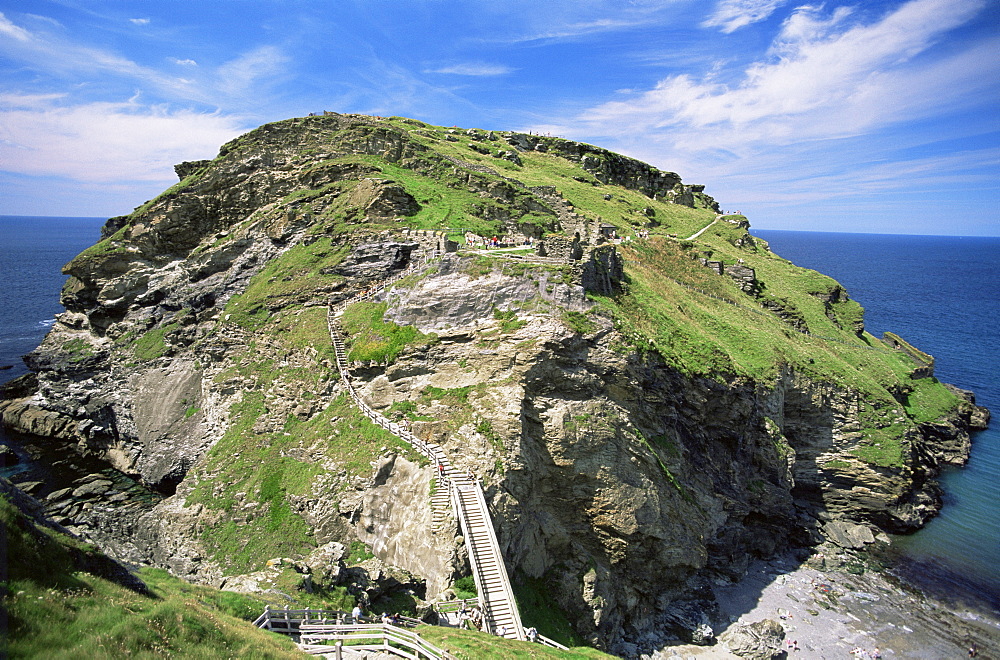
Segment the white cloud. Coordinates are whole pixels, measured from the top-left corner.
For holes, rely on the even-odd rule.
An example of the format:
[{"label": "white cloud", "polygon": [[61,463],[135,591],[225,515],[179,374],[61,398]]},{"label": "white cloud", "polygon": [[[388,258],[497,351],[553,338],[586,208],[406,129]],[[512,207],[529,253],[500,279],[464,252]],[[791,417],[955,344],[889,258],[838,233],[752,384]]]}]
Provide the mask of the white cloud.
[{"label": "white cloud", "polygon": [[259,86],[267,79],[273,79],[283,72],[289,58],[278,48],[271,46],[263,46],[248,52],[220,66],[217,70],[217,83],[220,90],[225,94],[240,96],[260,92]]},{"label": "white cloud", "polygon": [[30,41],[31,35],[27,31],[11,22],[1,11],[0,14],[0,34],[20,42],[25,42]]},{"label": "white cloud", "polygon": [[515,69],[502,65],[495,65],[471,62],[467,63],[456,64],[432,69],[425,69],[423,73],[448,74],[470,76],[497,76],[512,73]]},{"label": "white cloud", "polygon": [[719,27],[723,33],[731,33],[740,28],[766,19],[777,9],[787,3],[788,0],[722,0],[716,5],[714,13],[702,23],[702,27]]},{"label": "white cloud", "polygon": [[173,165],[186,160],[213,157],[223,143],[245,131],[236,117],[139,105],[129,102],[88,104],[73,106],[60,105],[54,97],[8,95],[0,96],[0,110],[4,117],[0,135],[0,162],[3,170],[29,176],[53,176],[84,182],[115,184],[127,181],[145,181],[169,183],[174,177]]},{"label": "white cloud", "polygon": [[177,65],[184,66],[198,66],[197,62],[192,59],[181,59],[170,57],[169,61]]},{"label": "white cloud", "polygon": [[149,18],[132,18],[128,20],[133,24],[140,25],[147,25],[151,22]]},{"label": "white cloud", "polygon": [[[799,8],[785,23],[772,48],[773,59],[750,64],[735,87],[682,74],[659,81],[654,88],[633,99],[606,103],[588,111],[578,118],[593,129],[613,135],[636,130],[647,131],[684,142],[727,137],[737,145],[783,142],[852,135],[920,112],[920,106],[932,108],[961,89],[959,85],[944,85],[937,70],[942,66],[955,70],[968,85],[975,76],[997,70],[995,58],[977,60],[959,54],[933,65],[905,66],[911,59],[931,46],[942,33],[963,23],[982,6],[978,0],[957,3],[952,0],[915,0],[871,25],[844,26],[846,13],[838,10],[825,19],[813,8]],[[903,81],[920,91],[921,99],[901,88]],[[965,73],[948,63],[960,60],[969,67]]]},{"label": "white cloud", "polygon": [[[943,52],[930,52],[947,32],[965,23],[985,5],[982,0],[913,0],[878,18],[864,22],[848,9],[823,10],[812,6],[799,7],[785,20],[766,57],[736,72],[711,72],[703,76],[675,75],[661,80],[645,92],[597,105],[558,125],[527,127],[603,144],[709,185],[709,192],[739,204],[807,203],[823,199],[852,199],[919,186],[942,186],[947,180],[959,185],[973,164],[996,173],[996,151],[972,150],[960,157],[900,157],[898,150],[990,131],[984,120],[978,128],[941,123],[939,117],[991,107],[1000,92],[1000,37],[968,40]],[[937,133],[915,131],[916,120],[935,119]]]}]

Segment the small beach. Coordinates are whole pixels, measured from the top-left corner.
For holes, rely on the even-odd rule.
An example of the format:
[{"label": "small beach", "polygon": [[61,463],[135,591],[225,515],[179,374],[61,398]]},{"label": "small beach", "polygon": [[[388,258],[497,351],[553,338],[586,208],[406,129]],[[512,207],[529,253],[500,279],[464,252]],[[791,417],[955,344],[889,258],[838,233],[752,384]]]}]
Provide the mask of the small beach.
[{"label": "small beach", "polygon": [[[970,657],[968,651],[973,642],[977,647],[979,659],[1000,659],[1000,618],[986,608],[964,605],[946,605],[921,593],[890,574],[869,569],[858,575],[854,558],[831,551],[816,554],[804,563],[787,558],[752,563],[746,577],[738,582],[716,584],[714,591],[724,620],[732,627],[768,619],[778,621],[786,633],[782,646],[789,659],[819,660],[875,658],[876,648],[882,659],[933,660]],[[737,657],[719,646],[701,647],[686,645],[665,648],[653,657],[660,659],[697,657],[701,660],[718,660]],[[715,630],[717,639],[728,628],[720,624]]]}]

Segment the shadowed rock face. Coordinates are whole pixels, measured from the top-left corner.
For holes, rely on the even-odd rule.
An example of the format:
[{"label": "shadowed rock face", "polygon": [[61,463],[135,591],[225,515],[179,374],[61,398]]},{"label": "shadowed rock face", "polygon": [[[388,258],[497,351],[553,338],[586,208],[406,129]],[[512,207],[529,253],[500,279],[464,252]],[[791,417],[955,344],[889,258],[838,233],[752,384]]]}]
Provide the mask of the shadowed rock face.
[{"label": "shadowed rock face", "polygon": [[[941,463],[960,463],[967,454],[969,424],[983,414],[968,400],[946,419],[911,426],[899,465],[884,468],[859,459],[864,400],[856,391],[784,365],[766,383],[730,374],[688,376],[595,307],[595,297],[620,295],[632,286],[617,247],[591,240],[595,225],[550,186],[529,187],[481,166],[438,155],[400,130],[365,117],[329,116],[267,125],[224,146],[218,159],[178,165],[184,183],[129,215],[109,220],[103,242],[68,263],[63,314],[28,362],[34,374],[4,388],[0,409],[5,425],[104,461],[167,497],[144,499],[96,480],[75,483],[51,502],[79,531],[122,560],[151,563],[204,583],[262,589],[286,568],[313,586],[347,584],[365,594],[407,580],[385,567],[396,567],[421,578],[430,597],[444,591],[466,568],[454,528],[434,534],[428,505],[432,470],[352,416],[326,338],[325,308],[446,247],[442,235],[404,230],[430,198],[383,174],[379,162],[472,191],[479,217],[513,236],[543,237],[554,252],[584,258],[570,265],[447,254],[383,295],[384,321],[424,332],[391,361],[358,358],[353,381],[373,407],[391,416],[410,415],[415,434],[442,444],[456,466],[482,478],[513,580],[540,585],[581,636],[607,646],[637,639],[654,629],[689,637],[710,609],[709,579],[739,576],[751,560],[846,529],[829,523],[848,519],[903,531],[920,525],[940,505],[933,479]],[[699,187],[683,186],[677,176],[587,145],[513,134],[503,137],[515,149],[562,155],[603,186],[616,185],[698,208],[718,209]],[[370,564],[345,565],[352,540],[375,554]],[[806,321],[795,307],[776,297],[770,304],[795,327]],[[755,296],[759,292],[753,268],[736,273]],[[835,288],[823,301],[831,306],[848,299]],[[386,328],[375,328],[370,343],[389,342]],[[286,537],[288,543],[260,544],[262,537]]]}]

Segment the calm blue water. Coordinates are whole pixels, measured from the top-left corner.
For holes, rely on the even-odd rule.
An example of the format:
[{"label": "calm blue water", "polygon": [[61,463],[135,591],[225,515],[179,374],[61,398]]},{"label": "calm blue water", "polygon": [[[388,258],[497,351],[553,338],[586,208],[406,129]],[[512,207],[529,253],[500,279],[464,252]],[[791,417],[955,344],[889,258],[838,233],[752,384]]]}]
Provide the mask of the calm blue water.
[{"label": "calm blue water", "polygon": [[972,590],[996,603],[1000,597],[1000,374],[1000,238],[852,234],[756,230],[752,233],[768,241],[773,251],[799,265],[811,268],[836,278],[866,310],[866,329],[878,336],[889,329],[935,357],[938,379],[975,392],[978,404],[991,408],[995,418],[989,429],[974,435],[972,455],[967,468],[946,470],[941,481],[947,495],[942,513],[917,534],[896,540],[923,573],[939,581],[952,577],[971,582]]},{"label": "calm blue water", "polygon": [[55,313],[63,311],[59,303],[59,295],[66,278],[60,271],[61,267],[84,249],[97,242],[105,218],[75,218],[0,216],[0,273],[2,277],[0,288],[0,367],[11,365],[12,369],[0,370],[0,382],[28,372],[20,358],[38,345],[53,322]]}]

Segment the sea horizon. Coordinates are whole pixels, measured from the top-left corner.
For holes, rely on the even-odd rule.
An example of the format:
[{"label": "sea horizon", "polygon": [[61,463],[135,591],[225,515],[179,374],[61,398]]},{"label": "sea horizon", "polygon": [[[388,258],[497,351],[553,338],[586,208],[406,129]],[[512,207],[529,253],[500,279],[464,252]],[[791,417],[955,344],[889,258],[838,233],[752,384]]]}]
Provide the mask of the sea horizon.
[{"label": "sea horizon", "polygon": [[[856,235],[894,236],[916,236],[950,238],[1000,238],[1000,234],[940,234],[918,233],[872,232],[842,231],[831,229],[786,229],[759,227],[751,222],[751,232],[760,231],[775,231],[784,232]],[[44,219],[48,218],[63,219],[79,219],[83,220],[98,219],[105,220],[115,217],[125,216],[129,213],[122,213],[111,215],[84,215],[76,216],[0,213],[0,219],[9,218]]]}]

